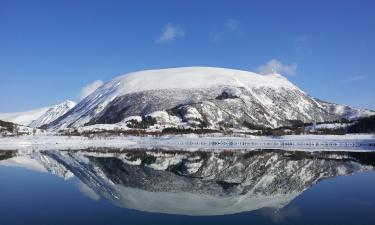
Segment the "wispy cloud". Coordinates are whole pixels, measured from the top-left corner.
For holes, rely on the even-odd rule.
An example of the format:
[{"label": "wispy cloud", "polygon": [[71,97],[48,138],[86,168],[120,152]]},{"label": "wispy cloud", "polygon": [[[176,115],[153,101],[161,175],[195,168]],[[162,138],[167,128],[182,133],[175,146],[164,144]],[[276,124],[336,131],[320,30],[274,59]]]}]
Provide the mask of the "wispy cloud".
[{"label": "wispy cloud", "polygon": [[310,39],[309,35],[305,34],[301,34],[297,36],[296,41],[296,42],[301,43],[305,43]]},{"label": "wispy cloud", "polygon": [[212,32],[211,31],[212,38],[214,41],[218,41],[224,38],[225,36],[230,34],[231,33],[237,32],[241,30],[241,28],[238,20],[231,18],[230,18],[226,20],[225,21],[221,28]]},{"label": "wispy cloud", "polygon": [[266,75],[269,74],[275,73],[279,73],[285,75],[295,75],[297,70],[297,65],[296,63],[288,64],[290,65],[284,64],[280,61],[276,59],[271,59],[264,65],[259,66],[257,69],[258,73]]},{"label": "wispy cloud", "polygon": [[222,31],[213,31],[212,33],[212,37],[214,41],[219,41],[221,38],[222,40],[222,38],[224,34]]},{"label": "wispy cloud", "polygon": [[156,41],[158,43],[163,43],[172,41],[178,38],[184,37],[186,33],[179,25],[175,25],[171,23],[167,23],[169,24],[166,24],[161,35]]},{"label": "wispy cloud", "polygon": [[359,75],[357,76],[348,77],[346,78],[341,80],[341,82],[345,82],[343,83],[349,82],[353,82],[363,80],[367,78],[367,76]]},{"label": "wispy cloud", "polygon": [[297,219],[301,217],[303,215],[298,207],[291,207],[293,208],[288,208],[280,210],[274,210],[269,208],[265,208],[259,211],[259,212],[261,215],[269,217],[274,223],[280,223],[288,219],[292,218]]},{"label": "wispy cloud", "polygon": [[82,88],[77,96],[81,101],[83,99],[92,93],[99,87],[103,85],[103,81],[99,80],[96,80],[88,84]]},{"label": "wispy cloud", "polygon": [[80,190],[81,193],[93,200],[98,201],[100,198],[100,196],[92,189],[82,182],[79,182],[77,185],[79,190]]},{"label": "wispy cloud", "polygon": [[233,19],[227,19],[224,25],[227,30],[231,31],[235,31],[239,29],[239,24],[237,20]]},{"label": "wispy cloud", "polygon": [[311,36],[307,34],[301,34],[297,36],[295,40],[295,44],[294,49],[296,53],[311,53],[311,48],[309,46],[309,42],[311,42]]}]

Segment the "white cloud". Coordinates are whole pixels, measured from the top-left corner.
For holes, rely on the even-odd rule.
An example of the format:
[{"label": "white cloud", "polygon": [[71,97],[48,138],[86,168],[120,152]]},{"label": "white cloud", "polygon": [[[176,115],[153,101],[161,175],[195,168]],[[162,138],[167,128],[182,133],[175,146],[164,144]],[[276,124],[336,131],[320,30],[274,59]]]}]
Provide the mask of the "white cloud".
[{"label": "white cloud", "polygon": [[99,80],[96,80],[91,83],[90,83],[83,87],[77,97],[81,100],[83,99],[92,93],[99,87],[102,85],[103,85],[103,81]]},{"label": "white cloud", "polygon": [[352,82],[366,79],[367,77],[368,76],[358,75],[360,76],[355,76],[349,77],[340,81],[344,82]]},{"label": "white cloud", "polygon": [[165,27],[162,34],[156,41],[157,43],[168,42],[175,40],[177,38],[184,37],[186,33],[185,32],[180,26],[172,24],[173,23],[168,23]]},{"label": "white cloud", "polygon": [[80,182],[77,184],[79,191],[80,189],[80,192],[91,199],[96,201],[100,199],[101,197],[92,189],[82,182]]},{"label": "white cloud", "polygon": [[218,41],[222,39],[224,33],[220,31],[213,31],[212,33],[212,37],[214,41]]},{"label": "white cloud", "polygon": [[276,59],[272,59],[269,61],[264,65],[259,66],[257,70],[260,74],[262,74],[267,75],[265,74],[279,73],[285,75],[296,75],[297,65],[296,63],[293,63],[289,65],[284,64],[280,61]]},{"label": "white cloud", "polygon": [[241,28],[240,28],[238,20],[230,18],[231,19],[227,19],[219,30],[215,30],[212,32],[211,33],[213,41],[217,41],[221,40],[226,37],[234,33],[236,33],[241,32]]},{"label": "white cloud", "polygon": [[239,29],[239,24],[237,20],[233,19],[227,19],[224,25],[225,25],[226,28],[231,31],[235,31]]},{"label": "white cloud", "polygon": [[304,53],[311,54],[312,50],[310,47],[310,43],[312,38],[312,36],[305,34],[301,34],[297,36],[295,40],[295,44],[294,49],[296,53]]},{"label": "white cloud", "polygon": [[309,35],[305,34],[301,34],[297,36],[296,41],[296,42],[303,43],[308,42],[310,38]]},{"label": "white cloud", "polygon": [[276,210],[276,211],[270,208],[265,208],[260,210],[260,214],[261,214],[268,217],[275,223],[280,223],[286,220],[287,219],[297,219],[301,217],[301,212],[299,208],[297,207],[293,207],[284,209],[278,210]]}]

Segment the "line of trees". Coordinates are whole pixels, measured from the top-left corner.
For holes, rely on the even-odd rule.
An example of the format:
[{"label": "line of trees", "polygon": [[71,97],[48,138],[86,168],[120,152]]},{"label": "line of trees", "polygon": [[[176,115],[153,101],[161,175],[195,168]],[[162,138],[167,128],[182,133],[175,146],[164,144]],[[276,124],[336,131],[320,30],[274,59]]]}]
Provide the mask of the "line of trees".
[{"label": "line of trees", "polygon": [[375,116],[369,116],[371,117],[361,118],[358,121],[352,125],[348,127],[348,133],[375,133]]}]

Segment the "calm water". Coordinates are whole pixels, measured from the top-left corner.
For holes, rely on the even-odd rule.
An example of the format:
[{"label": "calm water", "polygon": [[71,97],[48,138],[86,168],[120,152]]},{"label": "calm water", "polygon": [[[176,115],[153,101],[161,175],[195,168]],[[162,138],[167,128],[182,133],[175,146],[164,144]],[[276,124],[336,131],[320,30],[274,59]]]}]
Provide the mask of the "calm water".
[{"label": "calm water", "polygon": [[191,152],[152,150],[132,150],[120,151],[104,149],[100,150],[56,151],[0,151],[0,225],[27,224],[49,225],[70,224],[357,224],[375,224],[375,153],[328,153],[289,152],[280,150]]}]

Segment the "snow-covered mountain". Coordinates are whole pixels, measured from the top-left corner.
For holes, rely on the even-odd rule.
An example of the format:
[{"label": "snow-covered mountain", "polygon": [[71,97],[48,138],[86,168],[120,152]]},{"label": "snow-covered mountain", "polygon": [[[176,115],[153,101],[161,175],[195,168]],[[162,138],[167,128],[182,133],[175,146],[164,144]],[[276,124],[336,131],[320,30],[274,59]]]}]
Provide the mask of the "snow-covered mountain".
[{"label": "snow-covered mountain", "polygon": [[186,67],[167,69],[142,71],[128,74],[118,77],[100,87],[93,93],[80,102],[75,108],[47,126],[54,129],[72,127],[78,127],[95,124],[111,124],[131,120],[140,123],[148,116],[152,117],[151,125],[156,123],[161,126],[182,127],[202,127],[218,129],[231,127],[240,128],[268,127],[273,128],[292,124],[296,121],[307,122],[319,122],[332,121],[344,118],[360,117],[364,115],[370,115],[375,113],[368,110],[360,110],[350,107],[327,103],[313,98],[294,85],[284,77],[278,74],[262,75],[250,72],[230,69],[205,67]]},{"label": "snow-covered mountain", "polygon": [[53,106],[45,107],[38,109],[36,109],[29,111],[13,113],[0,113],[0,120],[6,121],[14,123],[21,125],[28,126],[33,128],[37,128],[52,122],[63,115],[71,109],[77,104],[72,101],[65,101],[61,103]]},{"label": "snow-covered mountain", "polygon": [[42,127],[42,126],[50,123],[57,119],[66,113],[76,105],[76,103],[68,100],[63,102],[48,109],[45,113],[29,124],[30,127]]},{"label": "snow-covered mountain", "polygon": [[0,113],[0,118],[1,120],[10,122],[15,123],[21,125],[27,126],[28,125],[41,116],[47,112],[50,108],[51,107],[45,107],[41,108],[28,111],[12,113]]},{"label": "snow-covered mountain", "polygon": [[323,152],[312,153],[306,152],[290,152],[277,150],[204,152],[164,151],[147,151],[136,149],[135,150],[113,151],[52,151],[20,152],[7,159],[0,161],[0,165],[11,166],[21,166],[40,171],[47,171],[65,179],[75,176],[98,196],[102,197],[118,206],[151,212],[191,215],[222,215],[255,210],[266,207],[270,208],[281,209],[306,190],[319,181],[327,178],[374,170],[373,153],[351,153],[339,152],[335,153]]}]

